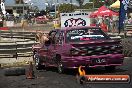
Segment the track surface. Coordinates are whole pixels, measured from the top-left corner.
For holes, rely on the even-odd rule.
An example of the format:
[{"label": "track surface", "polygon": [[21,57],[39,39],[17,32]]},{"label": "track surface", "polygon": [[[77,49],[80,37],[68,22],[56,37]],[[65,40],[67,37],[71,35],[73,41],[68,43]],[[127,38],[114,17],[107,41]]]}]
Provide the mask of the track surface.
[{"label": "track surface", "polygon": [[[26,79],[25,75],[19,76],[4,76],[4,69],[0,69],[0,88],[132,88],[132,82],[128,83],[120,84],[115,83],[111,84],[102,83],[98,84],[95,83],[82,85],[77,83],[76,81],[76,77],[75,76],[77,72],[76,70],[65,70],[65,73],[63,74],[58,74],[56,70],[56,68],[49,68],[46,70],[37,71],[35,70],[34,69],[36,78],[34,79]],[[115,72],[110,72],[112,73],[106,72],[103,68],[91,69],[87,70],[86,73],[89,74],[129,74],[131,77],[132,80],[132,58],[126,58],[124,61],[124,65],[117,68]],[[24,67],[27,69],[28,67],[29,66]]]}]

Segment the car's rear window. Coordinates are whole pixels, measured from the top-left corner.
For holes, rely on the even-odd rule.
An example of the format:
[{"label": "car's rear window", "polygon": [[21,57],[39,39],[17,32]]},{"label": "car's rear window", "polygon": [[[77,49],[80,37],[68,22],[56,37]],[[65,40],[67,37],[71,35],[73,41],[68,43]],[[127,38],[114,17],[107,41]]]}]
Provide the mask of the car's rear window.
[{"label": "car's rear window", "polygon": [[68,30],[66,34],[66,42],[81,42],[91,40],[107,39],[110,38],[99,28],[84,28],[80,29],[76,29]]}]

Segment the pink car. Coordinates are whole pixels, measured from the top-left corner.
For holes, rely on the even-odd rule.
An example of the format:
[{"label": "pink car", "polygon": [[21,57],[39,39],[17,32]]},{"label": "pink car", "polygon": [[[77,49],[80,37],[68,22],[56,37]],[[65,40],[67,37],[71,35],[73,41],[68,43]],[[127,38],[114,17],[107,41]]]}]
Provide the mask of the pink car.
[{"label": "pink car", "polygon": [[36,18],[36,22],[39,23],[47,23],[47,22],[49,19],[45,16],[39,16]]},{"label": "pink car", "polygon": [[61,73],[62,73],[65,68],[78,68],[81,64],[81,66],[94,68],[97,67],[105,67],[105,69],[110,71],[114,70],[116,66],[118,66],[122,65],[124,58],[123,54],[122,53],[123,49],[122,48],[121,42],[120,40],[116,40],[110,39],[110,37],[106,34],[99,28],[95,27],[66,27],[68,28],[59,29],[55,29],[49,32],[49,37],[50,35],[49,41],[47,41],[45,45],[41,44],[35,45],[33,45],[34,59],[36,68],[39,69],[45,66],[45,67],[49,66],[53,66],[58,68],[58,72]]}]

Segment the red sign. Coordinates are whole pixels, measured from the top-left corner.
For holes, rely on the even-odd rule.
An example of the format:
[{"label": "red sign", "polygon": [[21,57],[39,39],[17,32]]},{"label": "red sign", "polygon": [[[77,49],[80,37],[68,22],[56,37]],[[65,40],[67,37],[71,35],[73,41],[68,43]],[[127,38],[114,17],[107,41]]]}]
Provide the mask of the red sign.
[{"label": "red sign", "polygon": [[9,30],[9,28],[7,27],[0,27],[0,30]]}]

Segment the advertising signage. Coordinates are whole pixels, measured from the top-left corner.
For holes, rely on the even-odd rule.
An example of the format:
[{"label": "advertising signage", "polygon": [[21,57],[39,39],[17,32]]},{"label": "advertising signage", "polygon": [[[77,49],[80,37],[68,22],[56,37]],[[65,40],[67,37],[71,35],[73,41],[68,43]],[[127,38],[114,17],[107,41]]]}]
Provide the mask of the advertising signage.
[{"label": "advertising signage", "polygon": [[62,13],[60,14],[61,20],[61,27],[67,27],[80,26],[90,26],[90,21],[89,14],[91,13],[85,12],[76,12],[72,13]]}]

